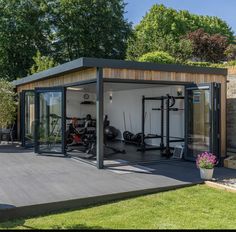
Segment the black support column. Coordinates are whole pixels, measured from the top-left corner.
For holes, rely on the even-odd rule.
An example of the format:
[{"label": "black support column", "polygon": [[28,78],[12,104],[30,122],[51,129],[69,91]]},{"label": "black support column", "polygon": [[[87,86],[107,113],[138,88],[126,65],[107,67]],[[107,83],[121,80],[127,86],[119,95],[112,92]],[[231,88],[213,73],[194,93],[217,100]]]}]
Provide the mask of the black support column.
[{"label": "black support column", "polygon": [[97,122],[96,129],[97,145],[96,143],[97,163],[97,167],[98,169],[102,169],[104,165],[104,127],[103,123],[104,105],[103,103],[104,99],[103,78],[103,69],[101,68],[97,68],[97,73],[96,80],[97,78],[96,89],[96,116]]},{"label": "black support column", "polygon": [[142,129],[142,134],[141,147],[141,151],[144,152],[145,150],[145,96],[142,96],[142,127],[141,125]]},{"label": "black support column", "polygon": [[169,158],[171,156],[170,145],[170,97],[167,93],[166,108],[166,156]]},{"label": "black support column", "polygon": [[161,109],[160,107],[161,111],[161,144],[160,142],[161,153],[163,152],[164,148],[164,106],[165,108],[164,103],[164,97],[161,97]]}]

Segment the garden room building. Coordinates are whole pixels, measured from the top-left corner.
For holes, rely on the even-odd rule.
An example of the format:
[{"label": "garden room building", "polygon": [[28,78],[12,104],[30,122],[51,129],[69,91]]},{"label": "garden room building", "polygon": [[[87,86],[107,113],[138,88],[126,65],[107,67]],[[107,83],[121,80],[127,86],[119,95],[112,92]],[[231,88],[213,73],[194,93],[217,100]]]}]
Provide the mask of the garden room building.
[{"label": "garden room building", "polygon": [[13,83],[19,96],[19,105],[17,121],[18,135],[23,147],[33,148],[37,154],[55,156],[69,156],[79,160],[96,166],[100,168],[128,163],[140,163],[157,162],[165,160],[181,159],[189,161],[195,161],[197,155],[204,151],[209,151],[217,155],[220,161],[226,156],[226,93],[227,73],[226,69],[147,63],[129,61],[89,58],[80,58],[78,59],[15,81]]}]

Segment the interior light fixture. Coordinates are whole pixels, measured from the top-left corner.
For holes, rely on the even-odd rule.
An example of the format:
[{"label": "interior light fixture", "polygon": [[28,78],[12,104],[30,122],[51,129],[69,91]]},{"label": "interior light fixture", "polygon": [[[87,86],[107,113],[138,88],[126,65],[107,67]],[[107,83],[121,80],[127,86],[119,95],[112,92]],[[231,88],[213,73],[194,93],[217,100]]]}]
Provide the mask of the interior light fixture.
[{"label": "interior light fixture", "polygon": [[110,103],[112,103],[113,97],[112,91],[109,96]]},{"label": "interior light fixture", "polygon": [[182,96],[183,94],[183,90],[180,88],[178,88],[177,92],[177,96]]},{"label": "interior light fixture", "polygon": [[74,87],[68,87],[68,90],[75,91],[80,91],[84,90],[84,88]]}]

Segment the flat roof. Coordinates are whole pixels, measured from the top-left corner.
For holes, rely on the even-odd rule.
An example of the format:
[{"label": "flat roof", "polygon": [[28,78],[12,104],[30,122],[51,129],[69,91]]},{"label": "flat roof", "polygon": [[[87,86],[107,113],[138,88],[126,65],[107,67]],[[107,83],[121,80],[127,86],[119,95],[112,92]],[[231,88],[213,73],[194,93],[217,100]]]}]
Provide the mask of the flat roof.
[{"label": "flat roof", "polygon": [[219,68],[202,67],[182,65],[176,64],[161,64],[145,62],[130,61],[110,59],[92,58],[81,57],[73,61],[62,64],[55,67],[35,74],[16,80],[12,82],[14,86],[22,85],[33,82],[58,76],[63,74],[67,74],[73,72],[89,68],[105,68],[126,69],[149,70],[157,71],[170,72],[196,73],[200,74],[204,74],[227,75],[227,69]]}]

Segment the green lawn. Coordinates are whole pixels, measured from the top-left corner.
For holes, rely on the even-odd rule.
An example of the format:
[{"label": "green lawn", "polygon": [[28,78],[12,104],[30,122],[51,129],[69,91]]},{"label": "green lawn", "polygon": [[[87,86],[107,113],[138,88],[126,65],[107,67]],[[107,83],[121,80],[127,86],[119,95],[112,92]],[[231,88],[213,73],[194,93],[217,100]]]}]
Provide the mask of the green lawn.
[{"label": "green lawn", "polygon": [[79,210],[55,214],[36,218],[18,220],[0,224],[1,229],[11,228],[12,229],[121,229],[125,228],[162,229],[177,229],[181,228],[214,229],[225,228],[236,229],[236,194],[214,189],[200,185],[193,187],[155,194],[117,202],[110,204],[102,205]]}]

